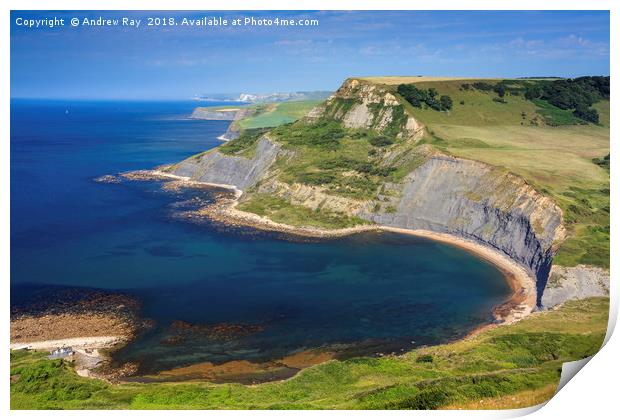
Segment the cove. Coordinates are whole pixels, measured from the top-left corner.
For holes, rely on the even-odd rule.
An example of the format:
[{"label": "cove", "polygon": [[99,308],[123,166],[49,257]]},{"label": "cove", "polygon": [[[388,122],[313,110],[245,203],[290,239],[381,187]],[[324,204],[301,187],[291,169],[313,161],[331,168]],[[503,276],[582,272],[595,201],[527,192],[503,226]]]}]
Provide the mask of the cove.
[{"label": "cove", "polygon": [[331,240],[313,240],[186,221],[180,214],[212,200],[212,192],[203,190],[164,191],[160,182],[96,183],[93,179],[102,175],[146,168],[176,161],[220,144],[215,138],[226,130],[226,121],[185,121],[194,103],[77,102],[73,103],[22,101],[11,105],[11,285],[42,284],[123,290],[140,298],[143,317],[153,320],[153,326],[112,356],[116,363],[137,362],[139,376],[202,362],[222,363],[235,360],[270,361],[309,348],[343,349],[343,357],[394,351],[456,339],[492,320],[491,309],[512,294],[500,270],[462,249],[426,239],[394,233],[365,233]]}]

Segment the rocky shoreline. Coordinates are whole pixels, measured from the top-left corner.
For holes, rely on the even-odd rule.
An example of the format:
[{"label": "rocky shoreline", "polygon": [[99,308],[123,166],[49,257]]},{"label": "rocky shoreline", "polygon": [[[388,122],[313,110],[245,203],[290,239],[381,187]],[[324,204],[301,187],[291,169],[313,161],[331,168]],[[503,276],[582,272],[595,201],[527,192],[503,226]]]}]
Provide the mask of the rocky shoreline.
[{"label": "rocky shoreline", "polygon": [[228,196],[222,195],[212,204],[186,214],[190,218],[203,218],[233,227],[246,227],[266,231],[311,238],[338,238],[358,233],[386,231],[424,237],[459,247],[491,263],[501,271],[513,292],[510,298],[495,308],[493,314],[497,324],[515,322],[526,317],[535,309],[537,297],[536,280],[529,272],[500,251],[465,238],[461,238],[454,235],[419,229],[407,229],[373,224],[337,229],[324,229],[313,227],[298,227],[276,222],[259,215],[239,210],[237,205],[243,192],[234,186],[230,185],[203,182],[165,172],[165,166],[153,171],[138,171],[122,175],[129,179],[146,179],[171,180],[175,188],[215,187],[229,190],[233,193]]},{"label": "rocky shoreline", "polygon": [[139,317],[140,301],[128,295],[91,289],[47,287],[36,288],[31,298],[25,302],[11,307],[10,334],[10,350],[26,349],[36,351],[49,351],[61,348],[70,348],[73,353],[69,358],[74,362],[76,371],[82,376],[97,377],[104,379],[113,379],[124,374],[127,370],[128,366],[112,369],[110,363],[109,352],[126,345],[139,331],[149,327],[148,322]]},{"label": "rocky shoreline", "polygon": [[[220,195],[215,202],[184,215],[189,218],[207,219],[227,226],[244,227],[302,237],[319,238],[336,238],[369,231],[387,231],[424,237],[459,247],[491,263],[501,270],[512,291],[511,297],[493,309],[494,322],[477,328],[469,333],[466,338],[497,325],[512,323],[527,317],[536,307],[536,280],[528,271],[499,251],[475,242],[452,235],[422,230],[412,230],[372,224],[332,230],[309,227],[297,227],[275,222],[265,217],[242,211],[236,207],[243,192],[232,185],[202,182],[165,172],[166,166],[154,170],[143,170],[102,177],[97,182],[116,183],[124,179],[135,181],[163,181],[165,190],[176,190],[184,188],[219,188],[229,192]],[[142,326],[137,316],[137,305],[121,316],[117,311],[123,305],[76,313],[71,307],[64,307],[60,313],[51,314],[44,311],[34,315],[23,315],[11,319],[11,348],[50,349],[69,344],[75,349],[76,372],[84,376],[94,376],[110,380],[125,380],[137,371],[137,365],[129,365],[112,368],[108,352],[129,342]],[[251,383],[282,379],[292,376],[302,369],[334,358],[336,353],[315,349],[293,354],[283,359],[265,363],[253,363],[245,360],[217,365],[208,362],[162,372],[158,375],[135,379],[143,381],[208,380],[218,382],[233,381]],[[27,336],[17,331],[31,331]],[[182,341],[182,335],[172,337]],[[36,331],[47,331],[37,335]]]}]

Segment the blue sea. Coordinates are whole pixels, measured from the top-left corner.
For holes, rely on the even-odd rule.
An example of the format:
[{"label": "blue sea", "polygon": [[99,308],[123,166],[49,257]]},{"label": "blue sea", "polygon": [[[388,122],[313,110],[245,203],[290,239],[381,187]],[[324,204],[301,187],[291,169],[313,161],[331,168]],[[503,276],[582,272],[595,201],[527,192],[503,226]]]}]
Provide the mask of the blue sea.
[{"label": "blue sea", "polygon": [[[491,309],[511,295],[509,288],[497,268],[458,248],[412,236],[389,233],[366,233],[340,239],[306,240],[244,229],[230,229],[211,223],[196,223],[177,216],[179,211],[213,199],[210,191],[164,192],[159,182],[129,182],[104,184],[93,181],[100,176],[172,163],[220,144],[216,137],[225,132],[228,122],[188,120],[195,102],[108,102],[12,100],[11,107],[11,279],[13,302],[32,285],[96,288],[130,293],[142,300],[142,316],[153,321],[153,327],[113,356],[119,362],[140,362],[139,375],[206,361],[217,363],[235,360],[267,361],[309,348],[339,346],[360,351],[395,350],[456,339],[492,318]],[[172,325],[179,321],[196,326],[224,324],[259,327],[249,333],[223,340],[199,335],[175,343],[169,340]]]}]

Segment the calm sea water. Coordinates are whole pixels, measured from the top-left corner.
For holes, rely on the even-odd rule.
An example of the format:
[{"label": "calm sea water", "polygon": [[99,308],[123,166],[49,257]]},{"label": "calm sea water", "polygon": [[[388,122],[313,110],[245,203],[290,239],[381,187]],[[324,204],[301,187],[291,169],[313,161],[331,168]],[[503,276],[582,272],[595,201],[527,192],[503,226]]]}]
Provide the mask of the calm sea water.
[{"label": "calm sea water", "polygon": [[[335,240],[315,241],[289,240],[266,233],[224,229],[208,224],[196,224],[174,217],[179,209],[191,208],[197,200],[210,200],[208,191],[164,192],[157,182],[124,182],[116,185],[93,182],[94,177],[173,162],[221,143],[215,138],[226,130],[227,122],[186,120],[195,102],[61,102],[13,101],[11,107],[11,285],[35,284],[89,287],[129,291],[142,299],[144,316],[155,320],[155,327],[114,356],[119,361],[141,361],[141,374],[204,361],[221,362],[240,359],[269,360],[311,347],[364,342],[388,349],[441,342],[458,337],[491,318],[492,307],[509,297],[510,291],[498,269],[457,248],[414,237],[395,234],[363,234]],[[187,335],[175,343],[174,320],[200,326],[221,324],[250,326],[250,332],[225,339],[203,334]]]}]

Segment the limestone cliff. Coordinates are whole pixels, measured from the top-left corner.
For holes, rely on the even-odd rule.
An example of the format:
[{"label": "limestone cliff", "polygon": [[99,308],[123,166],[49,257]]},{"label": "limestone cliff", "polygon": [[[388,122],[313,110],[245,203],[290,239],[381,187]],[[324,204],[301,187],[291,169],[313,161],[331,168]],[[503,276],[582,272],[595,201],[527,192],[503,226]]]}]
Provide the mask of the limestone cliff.
[{"label": "limestone cliff", "polygon": [[323,103],[312,110],[306,118],[310,121],[315,121],[322,118],[328,118],[334,120],[341,121],[345,128],[359,128],[372,129],[378,132],[393,135],[398,138],[409,138],[417,140],[424,136],[424,126],[405,110],[406,105],[400,102],[393,93],[377,85],[355,79],[348,79],[338,90]]},{"label": "limestone cliff", "polygon": [[239,137],[240,133],[240,129],[235,122],[251,115],[255,112],[255,108],[246,107],[236,108],[222,108],[196,107],[193,111],[189,118],[191,119],[208,120],[232,121],[225,132],[218,139],[229,141]]},{"label": "limestone cliff", "polygon": [[569,267],[553,266],[549,278],[547,286],[544,291],[541,301],[541,306],[546,309],[554,307],[568,300],[575,299],[583,299],[588,297],[601,296],[609,296],[610,280],[610,274],[608,270],[602,268],[583,265],[579,265],[574,267]]},{"label": "limestone cliff", "polygon": [[222,153],[216,149],[189,158],[167,169],[171,173],[180,176],[188,177],[193,180],[217,184],[232,185],[244,191],[253,185],[264,176],[269,167],[273,164],[281,147],[264,136],[257,143],[255,152],[252,157],[238,156],[230,156]]},{"label": "limestone cliff", "polygon": [[410,229],[420,229],[453,234],[488,245],[501,251],[526,268],[536,277],[539,299],[545,286],[556,245],[565,237],[561,210],[552,200],[538,193],[521,178],[478,162],[436,154],[408,175],[400,185],[390,186],[395,196],[389,200],[389,210],[367,211],[359,215],[379,224]]}]

